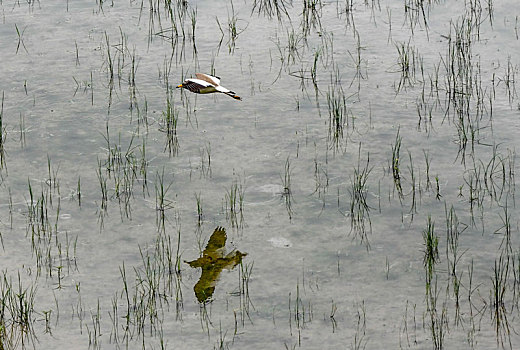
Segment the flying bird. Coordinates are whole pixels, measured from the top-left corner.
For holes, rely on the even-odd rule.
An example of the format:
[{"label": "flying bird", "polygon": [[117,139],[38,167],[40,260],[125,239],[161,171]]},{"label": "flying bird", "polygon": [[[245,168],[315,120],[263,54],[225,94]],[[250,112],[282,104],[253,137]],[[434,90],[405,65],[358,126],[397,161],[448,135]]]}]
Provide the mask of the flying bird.
[{"label": "flying bird", "polygon": [[218,77],[205,74],[201,73],[196,73],[196,79],[187,79],[181,84],[176,87],[180,88],[184,88],[192,92],[196,93],[205,94],[218,92],[223,93],[237,100],[241,100],[241,97],[237,96],[234,92],[220,85],[220,78]]},{"label": "flying bird", "polygon": [[214,292],[216,284],[223,269],[232,269],[237,265],[241,263],[242,259],[248,253],[243,253],[237,250],[225,255],[225,245],[227,237],[225,229],[221,227],[217,227],[211,236],[203,252],[203,256],[193,261],[184,261],[194,268],[202,267],[202,272],[201,277],[194,287],[194,291],[197,298],[200,303],[204,303],[211,298]]}]

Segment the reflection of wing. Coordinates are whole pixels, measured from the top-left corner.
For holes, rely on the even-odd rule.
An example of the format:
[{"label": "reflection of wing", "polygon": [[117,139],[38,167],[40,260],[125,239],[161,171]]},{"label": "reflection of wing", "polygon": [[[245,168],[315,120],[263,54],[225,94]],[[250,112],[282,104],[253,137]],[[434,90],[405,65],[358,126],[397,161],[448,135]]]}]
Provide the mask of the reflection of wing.
[{"label": "reflection of wing", "polygon": [[200,303],[204,302],[211,298],[215,289],[216,283],[222,270],[222,268],[213,264],[209,264],[202,267],[202,273],[199,280],[194,287],[194,291],[197,298]]},{"label": "reflection of wing", "polygon": [[247,255],[247,253],[243,253],[237,250],[226,255],[226,257],[222,259],[220,259],[222,262],[222,269],[233,269],[234,267],[242,262],[242,258]]},{"label": "reflection of wing", "polygon": [[[202,269],[202,273],[199,280],[194,287],[195,294],[199,302],[202,303],[212,297],[216,284],[223,269],[232,269],[237,265],[241,263],[243,257],[247,255],[247,253],[242,253],[239,251],[234,251],[223,258],[221,257],[209,263],[207,262],[201,264]],[[198,260],[204,259],[203,257]]]},{"label": "reflection of wing", "polygon": [[223,253],[222,251],[225,246],[226,241],[227,237],[225,229],[222,227],[217,227],[211,236],[208,242],[204,251],[203,252],[203,256],[222,257]]},{"label": "reflection of wing", "polygon": [[207,257],[207,256],[205,257],[201,257],[195,260],[191,261],[184,260],[184,262],[188,264],[192,267],[195,268],[202,267],[208,264],[211,264],[212,260],[211,257]]},{"label": "reflection of wing", "polygon": [[215,76],[212,76],[207,74],[199,73],[194,74],[196,75],[197,79],[203,80],[213,85],[218,86],[220,83],[220,78]]}]

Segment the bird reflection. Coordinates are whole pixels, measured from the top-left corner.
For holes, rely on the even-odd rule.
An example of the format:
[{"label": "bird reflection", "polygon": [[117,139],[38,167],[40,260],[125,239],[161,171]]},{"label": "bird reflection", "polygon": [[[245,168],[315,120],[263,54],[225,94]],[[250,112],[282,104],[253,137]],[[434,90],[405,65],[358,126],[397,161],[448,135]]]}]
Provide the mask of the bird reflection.
[{"label": "bird reflection", "polygon": [[202,267],[202,272],[201,277],[194,287],[194,291],[199,303],[203,303],[212,297],[214,292],[216,283],[223,269],[232,269],[237,265],[241,263],[242,259],[248,253],[243,253],[237,250],[235,250],[224,256],[227,236],[225,229],[221,227],[217,227],[211,236],[203,252],[203,256],[193,261],[184,261],[194,268]]}]

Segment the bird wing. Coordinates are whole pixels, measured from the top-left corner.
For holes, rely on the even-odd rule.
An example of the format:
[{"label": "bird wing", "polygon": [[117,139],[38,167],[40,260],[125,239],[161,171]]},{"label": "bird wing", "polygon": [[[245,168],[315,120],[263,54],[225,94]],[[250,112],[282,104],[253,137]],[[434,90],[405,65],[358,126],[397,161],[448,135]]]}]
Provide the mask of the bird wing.
[{"label": "bird wing", "polygon": [[221,85],[220,84],[220,78],[218,77],[205,74],[201,73],[197,73],[195,74],[198,79],[205,81],[215,86]]},{"label": "bird wing", "polygon": [[198,79],[187,79],[182,85],[182,87],[192,92],[196,93],[200,93],[202,89],[212,86],[213,85],[205,81]]},{"label": "bird wing", "polygon": [[220,85],[215,87],[216,90],[222,93],[229,94],[227,93],[235,94],[234,92]]}]

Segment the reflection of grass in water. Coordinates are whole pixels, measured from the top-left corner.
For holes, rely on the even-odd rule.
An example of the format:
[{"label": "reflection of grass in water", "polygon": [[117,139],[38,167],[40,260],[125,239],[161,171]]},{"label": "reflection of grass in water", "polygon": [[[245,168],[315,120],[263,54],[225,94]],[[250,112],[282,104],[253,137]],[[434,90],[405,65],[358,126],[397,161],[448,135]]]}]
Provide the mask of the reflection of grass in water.
[{"label": "reflection of grass in water", "polygon": [[214,292],[216,284],[223,269],[233,269],[236,265],[241,264],[242,258],[248,254],[235,250],[224,256],[225,246],[227,235],[225,229],[221,227],[217,227],[211,236],[203,252],[202,257],[192,261],[184,261],[194,268],[202,267],[202,273],[200,278],[194,287],[194,291],[197,298],[200,303],[204,303],[210,299]]},{"label": "reflection of grass in water", "polygon": [[4,135],[3,118],[4,114],[4,98],[5,94],[6,93],[2,92],[2,100],[0,110],[0,170],[2,170],[5,166],[5,152],[4,145],[6,137],[6,135]]},{"label": "reflection of grass in water", "polygon": [[291,176],[290,159],[291,158],[287,157],[284,168],[284,175],[282,179],[283,189],[282,196],[284,199],[286,208],[289,218],[289,220],[292,220],[293,213],[292,206],[292,199],[291,180]]}]

